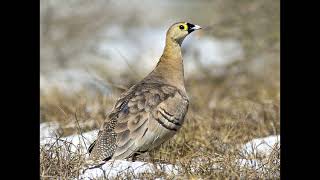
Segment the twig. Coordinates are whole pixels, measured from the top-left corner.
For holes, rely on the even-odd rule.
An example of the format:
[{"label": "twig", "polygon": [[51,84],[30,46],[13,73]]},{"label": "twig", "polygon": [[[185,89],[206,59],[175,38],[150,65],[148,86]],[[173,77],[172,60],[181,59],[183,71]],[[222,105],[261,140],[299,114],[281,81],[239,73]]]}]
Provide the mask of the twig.
[{"label": "twig", "polygon": [[[86,149],[87,149],[86,142],[83,140],[85,140],[89,141],[83,136],[82,131],[79,124],[76,113],[76,111],[74,115],[75,115],[75,120],[77,124],[78,128],[76,129],[79,131],[83,141]],[[79,144],[81,141],[80,140],[80,136],[79,139]]]}]

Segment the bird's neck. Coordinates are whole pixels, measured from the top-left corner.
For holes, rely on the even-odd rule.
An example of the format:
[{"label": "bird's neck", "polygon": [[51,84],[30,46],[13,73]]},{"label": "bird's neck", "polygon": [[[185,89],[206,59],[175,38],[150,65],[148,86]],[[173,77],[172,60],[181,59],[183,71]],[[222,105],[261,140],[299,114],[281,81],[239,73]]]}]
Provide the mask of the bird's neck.
[{"label": "bird's neck", "polygon": [[152,73],[150,75],[154,77],[152,78],[157,78],[162,79],[162,81],[171,85],[175,86],[181,90],[185,91],[184,82],[184,72],[183,61],[181,51],[181,47],[179,43],[169,38],[166,39],[166,44],[162,55],[156,67]]},{"label": "bird's neck", "polygon": [[[165,45],[162,57],[166,57],[168,59],[172,58],[173,59],[177,59],[181,60],[181,61],[178,61],[182,63],[182,59],[181,48],[181,42],[178,42],[170,38],[167,38],[166,41],[166,45]],[[160,61],[161,63],[161,58]],[[169,61],[172,62],[174,61]]]}]

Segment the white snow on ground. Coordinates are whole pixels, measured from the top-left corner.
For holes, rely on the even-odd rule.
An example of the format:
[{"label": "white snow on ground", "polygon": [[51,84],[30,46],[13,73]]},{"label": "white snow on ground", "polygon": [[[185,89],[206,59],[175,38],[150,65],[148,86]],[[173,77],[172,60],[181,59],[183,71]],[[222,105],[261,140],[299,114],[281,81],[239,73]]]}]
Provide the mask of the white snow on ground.
[{"label": "white snow on ground", "polygon": [[262,167],[266,165],[266,163],[262,162],[255,157],[260,156],[264,156],[268,157],[273,151],[280,149],[280,135],[275,135],[277,136],[270,136],[263,138],[254,139],[247,143],[243,146],[242,152],[245,158],[243,159],[239,159],[238,162],[242,166],[247,166],[258,170]]},{"label": "white snow on ground", "polygon": [[269,155],[275,147],[280,145],[280,136],[278,135],[276,136],[271,136],[263,138],[255,139],[252,140],[244,145],[243,150],[245,153],[252,154],[260,154]]},{"label": "white snow on ground", "polygon": [[[102,166],[98,168],[88,169],[78,178],[83,179],[92,179],[104,176],[108,178],[114,177],[121,174],[123,175],[127,173],[136,175],[140,173],[146,172],[153,173],[160,170],[169,174],[176,175],[178,174],[178,166],[170,164],[158,164],[156,165],[152,163],[138,161],[132,162],[124,160],[117,160],[113,161],[109,161]],[[255,169],[259,170],[265,164],[254,157],[257,155],[269,156],[274,149],[280,149],[280,136],[278,135],[276,136],[271,136],[263,138],[254,139],[244,145],[242,151],[244,158],[237,161],[243,166],[248,166]],[[80,135],[73,135],[66,137],[62,137],[59,139],[74,144],[71,147],[71,152],[80,152],[87,157],[87,149],[91,143],[95,140],[98,132],[98,130],[87,132]],[[51,144],[56,142],[56,133],[60,127],[54,123],[40,123],[40,145]]]},{"label": "white snow on ground", "polygon": [[[114,177],[121,173],[125,174],[126,173],[134,174],[136,175],[144,172],[153,173],[157,171],[162,171],[167,173],[174,174],[174,175],[178,173],[178,167],[174,165],[168,164],[158,164],[156,165],[152,163],[138,161],[132,162],[124,160],[118,160],[114,161],[109,161],[99,168],[88,169],[78,178],[83,179],[92,179],[105,176],[108,178]],[[84,156],[88,156],[87,149],[91,143],[95,140],[98,132],[98,130],[87,132],[80,135],[72,135],[67,137],[63,137],[59,138],[59,142],[67,142],[73,144],[70,148],[70,152],[78,152],[83,153]],[[55,140],[57,140],[56,135],[59,127],[58,124],[52,123],[40,123],[40,145],[51,144],[55,143],[56,144],[60,144]]]},{"label": "white snow on ground", "polygon": [[40,126],[40,142],[45,141],[45,139],[55,137],[55,135],[57,132],[59,128],[59,124],[57,123],[49,122],[51,123],[41,123]]},{"label": "white snow on ground", "polygon": [[133,174],[137,175],[140,173],[154,173],[157,171],[161,171],[170,174],[177,175],[178,173],[178,167],[170,164],[158,164],[156,165],[152,163],[138,161],[132,162],[124,160],[116,160],[114,161],[110,161],[106,162],[103,166],[99,168],[89,169],[84,172],[79,178],[82,179],[89,179],[101,177],[105,176],[107,179],[112,177],[116,177],[118,175]]},{"label": "white snow on ground", "polygon": [[[71,152],[75,152],[78,151],[82,152],[86,152],[91,143],[96,139],[98,133],[98,130],[82,133],[81,135],[73,135],[65,137],[61,137],[60,140],[73,144],[75,146],[71,146]],[[40,143],[41,145],[54,143],[57,139],[56,135],[57,133],[58,127],[55,123],[53,127],[52,124],[45,123],[41,123],[40,126]]]}]

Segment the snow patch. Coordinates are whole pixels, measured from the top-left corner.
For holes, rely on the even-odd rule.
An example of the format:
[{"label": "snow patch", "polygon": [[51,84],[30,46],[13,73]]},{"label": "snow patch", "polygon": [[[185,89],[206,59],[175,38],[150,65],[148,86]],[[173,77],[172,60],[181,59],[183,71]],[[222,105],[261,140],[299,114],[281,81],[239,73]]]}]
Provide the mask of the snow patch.
[{"label": "snow patch", "polygon": [[[71,146],[70,147],[70,151],[73,152],[84,152],[85,155],[87,151],[87,149],[90,145],[96,138],[98,133],[98,129],[93,131],[86,132],[79,135],[73,135],[65,137],[61,137],[59,138],[60,140],[58,141],[69,143],[73,145]],[[40,144],[43,145],[48,144],[52,144],[56,142],[58,137],[56,137],[57,131],[58,130],[57,126],[50,126],[49,127],[47,123],[41,123],[40,126]]]},{"label": "snow patch", "polygon": [[126,174],[139,175],[137,174],[144,173],[154,173],[158,171],[164,172],[169,174],[176,175],[178,174],[178,167],[174,165],[168,164],[156,164],[145,162],[138,161],[132,162],[124,160],[115,160],[113,161],[109,161],[99,168],[89,169],[84,172],[79,178],[82,179],[90,179],[94,178],[103,177],[109,178],[123,175],[125,177]]},{"label": "snow patch", "polygon": [[[254,139],[244,145],[242,149],[242,152],[245,158],[237,160],[238,163],[242,166],[244,166],[252,168],[258,170],[263,169],[264,166],[268,166],[268,163],[264,162],[263,161],[263,160],[267,160],[269,158],[265,159],[265,158],[261,160],[256,157],[261,156],[267,157],[270,156],[273,151],[281,150],[280,149],[280,137],[281,136],[277,135],[275,136],[270,136],[263,138]],[[276,162],[271,162],[274,163],[278,163]]]},{"label": "snow patch", "polygon": [[59,126],[59,124],[54,122],[49,122],[51,123],[40,123],[40,142],[45,141],[45,139],[50,139],[55,136],[58,132]]},{"label": "snow patch", "polygon": [[244,153],[249,154],[263,154],[268,156],[272,152],[274,148],[276,148],[280,146],[280,136],[278,135],[276,136],[271,136],[263,138],[254,139],[244,145],[243,150]]},{"label": "snow patch", "polygon": [[[108,178],[115,177],[118,175],[132,174],[137,175],[140,173],[154,173],[159,171],[175,175],[178,174],[178,167],[174,165],[168,164],[157,164],[145,162],[138,161],[132,162],[124,160],[107,161],[105,164],[98,168],[88,169],[78,178],[83,179],[93,179],[104,176]],[[97,138],[98,130],[87,132],[80,135],[73,135],[65,137],[61,137],[58,141],[56,136],[59,126],[55,123],[40,123],[40,145],[47,147],[44,145],[50,145],[54,144],[57,145],[61,145],[61,142],[69,144],[72,144],[69,149],[70,153],[77,152],[83,154],[84,156],[88,156],[87,149],[92,142]]]}]

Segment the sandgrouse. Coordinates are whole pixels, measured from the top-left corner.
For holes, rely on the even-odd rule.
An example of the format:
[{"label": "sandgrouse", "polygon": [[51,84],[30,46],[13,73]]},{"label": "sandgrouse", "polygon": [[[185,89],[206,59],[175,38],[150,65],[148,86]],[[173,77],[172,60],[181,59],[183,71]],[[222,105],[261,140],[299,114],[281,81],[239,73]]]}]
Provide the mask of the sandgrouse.
[{"label": "sandgrouse", "polygon": [[130,88],[128,91],[122,94],[115,104],[111,112],[108,114],[105,122],[100,129],[97,138],[90,146],[88,150],[90,154],[88,160],[92,162],[104,162],[113,159],[124,159],[136,156],[137,154],[149,151],[171,138],[181,127],[188,109],[189,100],[184,85],[184,74],[183,61],[181,51],[181,44],[185,37],[192,32],[201,28],[200,26],[184,22],[180,22],[172,25],[166,33],[166,42],[163,53],[154,70],[138,83]]}]

